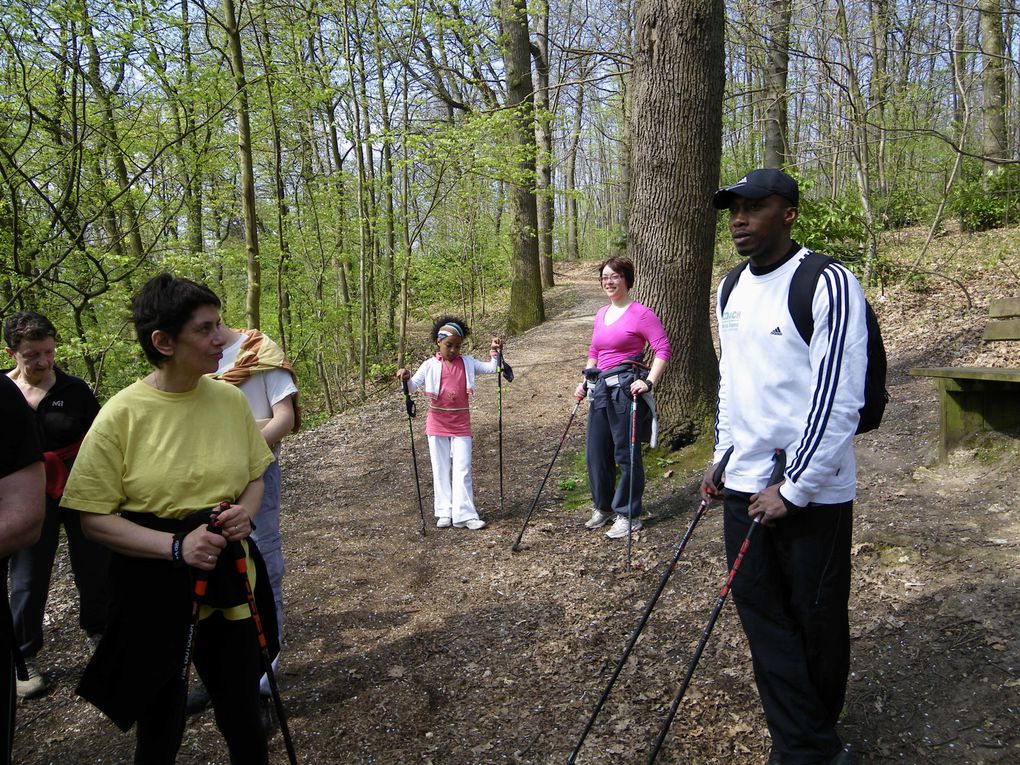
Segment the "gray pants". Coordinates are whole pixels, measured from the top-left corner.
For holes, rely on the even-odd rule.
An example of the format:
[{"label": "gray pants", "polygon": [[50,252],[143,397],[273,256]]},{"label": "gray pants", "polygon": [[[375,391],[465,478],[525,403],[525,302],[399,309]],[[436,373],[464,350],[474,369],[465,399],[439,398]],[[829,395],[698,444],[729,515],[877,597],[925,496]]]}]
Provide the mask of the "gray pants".
[{"label": "gray pants", "polygon": [[[610,511],[626,516],[631,512],[631,518],[638,518],[643,510],[641,502],[645,481],[640,442],[635,443],[633,465],[630,458],[631,422],[631,400],[620,386],[609,390],[601,380],[593,391],[592,405],[589,409],[586,448],[586,460],[590,492],[595,507],[604,513]],[[648,409],[639,401],[638,418],[638,436],[639,440],[643,413]],[[633,509],[629,505],[631,480],[633,480]]]},{"label": "gray pants", "polygon": [[282,582],[285,571],[280,526],[281,474],[278,459],[267,468],[262,477],[264,484],[264,492],[262,502],[254,523],[255,527],[251,535],[263,557],[269,574],[269,582],[272,587],[281,644],[283,636],[283,597]]}]

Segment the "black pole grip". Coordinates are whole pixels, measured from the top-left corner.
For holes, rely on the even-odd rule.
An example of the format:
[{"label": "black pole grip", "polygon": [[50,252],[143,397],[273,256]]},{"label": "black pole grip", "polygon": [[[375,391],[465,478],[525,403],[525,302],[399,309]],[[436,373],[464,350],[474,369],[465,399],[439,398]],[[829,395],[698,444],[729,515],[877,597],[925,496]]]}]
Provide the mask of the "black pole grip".
[{"label": "black pole grip", "polygon": [[510,365],[507,364],[503,355],[502,350],[498,350],[497,355],[498,360],[497,362],[499,371],[503,379],[504,379],[508,382],[513,382],[514,376],[514,372]]},{"label": "black pole grip", "polygon": [[219,513],[230,508],[230,502],[226,501],[221,501],[217,507],[211,511],[209,521],[205,529],[211,533],[222,535],[222,528],[218,525],[217,521]]},{"label": "black pole grip", "polygon": [[718,488],[722,488],[722,477],[729,460],[732,454],[734,447],[731,445],[724,454],[717,465],[713,475],[713,484]]},{"label": "black pole grip", "polygon": [[769,481],[769,486],[782,482],[784,478],[786,463],[786,454],[784,449],[776,449],[773,456],[774,464],[772,472]]},{"label": "black pole grip", "polygon": [[416,406],[410,395],[408,380],[401,380],[402,384],[403,394],[405,398],[405,405],[408,416],[412,418],[416,417]]}]

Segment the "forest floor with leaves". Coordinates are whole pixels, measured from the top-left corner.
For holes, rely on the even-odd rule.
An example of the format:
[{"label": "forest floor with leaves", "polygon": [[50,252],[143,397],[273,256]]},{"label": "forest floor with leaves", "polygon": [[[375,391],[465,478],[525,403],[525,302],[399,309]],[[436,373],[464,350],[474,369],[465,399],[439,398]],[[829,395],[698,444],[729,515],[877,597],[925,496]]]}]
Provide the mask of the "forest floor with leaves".
[{"label": "forest floor with leaves", "polygon": [[[436,529],[429,510],[431,481],[423,415],[413,423],[429,529],[421,538],[407,423],[399,388],[289,440],[283,453],[287,634],[279,679],[301,763],[564,763],[698,504],[697,487],[707,450],[659,474],[645,495],[651,518],[633,541],[634,569],[625,566],[626,543],[583,528],[588,509],[568,501],[585,435],[584,406],[577,414],[518,553],[510,551],[568,420],[596,309],[603,302],[591,267],[559,265],[544,324],[505,343],[517,379],[503,388],[505,505],[499,510],[497,380],[482,376],[473,406],[475,491],[485,530]],[[852,673],[840,731],[867,763],[1014,763],[1020,761],[1020,638],[1016,620],[1020,609],[1020,439],[988,436],[957,450],[946,465],[934,464],[937,405],[931,381],[906,375],[909,367],[967,363],[1020,366],[1020,352],[979,342],[989,299],[1020,294],[1015,265],[986,246],[974,257],[948,239],[934,249],[928,268],[944,272],[870,294],[888,346],[890,403],[881,429],[857,438],[860,475],[852,553]],[[703,519],[577,760],[584,763],[643,763],[726,576],[718,504]],[[49,606],[43,664],[55,686],[47,696],[19,704],[16,755],[22,765],[130,762],[133,741],[72,693],[86,657],[66,555],[61,553]],[[664,763],[764,763],[770,744],[753,683],[748,649],[731,603],[727,603],[657,761]],[[210,710],[189,721],[179,764],[228,762]],[[279,732],[272,740],[272,762],[288,761]]]}]

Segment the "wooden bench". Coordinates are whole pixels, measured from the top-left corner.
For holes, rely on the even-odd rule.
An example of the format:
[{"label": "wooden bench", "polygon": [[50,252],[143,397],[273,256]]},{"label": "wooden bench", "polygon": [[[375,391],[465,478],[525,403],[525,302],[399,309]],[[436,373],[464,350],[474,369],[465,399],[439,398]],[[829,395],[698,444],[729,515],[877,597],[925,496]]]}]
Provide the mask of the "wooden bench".
[{"label": "wooden bench", "polygon": [[[940,461],[945,461],[950,451],[965,438],[977,432],[990,430],[1003,431],[1020,426],[1020,368],[963,367],[946,367],[942,368],[914,368],[909,370],[910,375],[933,378],[940,402],[938,457]],[[989,310],[990,319],[981,338],[986,341],[1020,341],[1020,297],[992,301]]]}]

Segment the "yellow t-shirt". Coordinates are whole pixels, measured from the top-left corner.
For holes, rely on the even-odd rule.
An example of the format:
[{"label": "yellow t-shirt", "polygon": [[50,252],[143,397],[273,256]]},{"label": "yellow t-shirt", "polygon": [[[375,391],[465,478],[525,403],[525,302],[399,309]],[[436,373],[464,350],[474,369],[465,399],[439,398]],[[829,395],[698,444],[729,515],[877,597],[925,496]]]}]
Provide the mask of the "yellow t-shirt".
[{"label": "yellow t-shirt", "polygon": [[183,393],[164,393],[139,380],[116,394],[102,409],[85,437],[67,483],[61,504],[72,509],[95,513],[148,512],[164,518],[184,518],[197,509],[213,507],[223,501],[235,501],[249,483],[260,477],[274,459],[251,414],[245,398],[234,386],[202,377],[194,390]]}]

